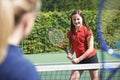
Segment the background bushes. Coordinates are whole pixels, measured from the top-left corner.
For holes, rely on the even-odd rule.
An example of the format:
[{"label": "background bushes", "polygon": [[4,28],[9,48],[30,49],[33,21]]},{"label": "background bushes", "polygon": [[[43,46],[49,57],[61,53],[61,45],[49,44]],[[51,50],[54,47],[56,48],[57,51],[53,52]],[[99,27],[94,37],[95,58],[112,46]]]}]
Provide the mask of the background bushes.
[{"label": "background bushes", "polygon": [[[31,53],[33,54],[50,52],[59,51],[61,50],[53,46],[50,42],[48,38],[48,29],[51,27],[55,27],[61,29],[64,33],[66,37],[66,33],[69,29],[70,25],[70,16],[73,11],[74,10],[70,10],[68,11],[60,12],[56,11],[52,12],[50,11],[48,12],[44,12],[38,13],[35,21],[35,25],[31,34],[31,35],[28,36],[23,42],[23,44],[21,44],[23,47],[23,49],[26,54],[31,54]],[[97,11],[93,10],[84,10],[83,13],[88,27],[91,28],[94,34],[94,42],[95,48],[99,49],[99,45],[97,33],[96,21],[97,19]],[[68,39],[66,39],[66,43],[68,46]]]}]

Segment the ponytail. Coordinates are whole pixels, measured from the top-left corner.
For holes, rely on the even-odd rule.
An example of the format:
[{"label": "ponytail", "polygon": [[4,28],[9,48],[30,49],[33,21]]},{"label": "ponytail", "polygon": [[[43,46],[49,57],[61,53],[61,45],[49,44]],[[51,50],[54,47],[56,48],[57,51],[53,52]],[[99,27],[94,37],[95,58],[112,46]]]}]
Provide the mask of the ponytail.
[{"label": "ponytail", "polygon": [[6,55],[7,50],[8,38],[10,36],[13,26],[14,23],[13,22],[14,19],[13,14],[13,10],[11,9],[13,9],[11,4],[10,1],[11,0],[0,0],[0,63],[2,63]]}]

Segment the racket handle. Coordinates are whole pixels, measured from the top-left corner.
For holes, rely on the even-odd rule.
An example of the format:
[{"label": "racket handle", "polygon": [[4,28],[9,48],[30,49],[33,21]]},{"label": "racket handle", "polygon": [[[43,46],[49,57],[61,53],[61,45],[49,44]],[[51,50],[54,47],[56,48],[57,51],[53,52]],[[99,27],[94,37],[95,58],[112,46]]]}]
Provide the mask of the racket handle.
[{"label": "racket handle", "polygon": [[63,49],[68,55],[68,51],[67,48],[63,48]]},{"label": "racket handle", "polygon": [[73,60],[73,58],[69,60],[72,62]]},{"label": "racket handle", "polygon": [[68,55],[68,51],[66,50],[65,51]]}]

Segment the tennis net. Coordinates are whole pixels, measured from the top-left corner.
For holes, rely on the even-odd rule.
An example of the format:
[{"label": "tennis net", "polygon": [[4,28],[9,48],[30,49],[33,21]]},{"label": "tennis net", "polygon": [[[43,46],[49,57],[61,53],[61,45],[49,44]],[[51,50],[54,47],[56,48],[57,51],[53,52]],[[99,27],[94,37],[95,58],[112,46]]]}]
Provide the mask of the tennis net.
[{"label": "tennis net", "polygon": [[[36,65],[36,68],[38,72],[39,72],[42,79],[43,80],[69,80],[71,73],[72,70],[85,70],[80,79],[81,80],[91,80],[90,78],[89,71],[87,70],[98,69],[99,69],[99,73],[102,69],[104,75],[103,76],[102,80],[107,80],[108,75],[112,74],[111,73],[111,71],[107,70],[109,66],[109,69],[114,69],[119,67],[120,68],[119,65],[120,67],[120,62],[116,62],[112,63],[104,63],[105,67],[104,68],[102,63],[90,64],[75,64],[77,65],[73,64],[68,64],[64,65],[60,64],[52,65]],[[119,68],[116,73],[112,76],[111,80],[120,80],[120,70]]]}]

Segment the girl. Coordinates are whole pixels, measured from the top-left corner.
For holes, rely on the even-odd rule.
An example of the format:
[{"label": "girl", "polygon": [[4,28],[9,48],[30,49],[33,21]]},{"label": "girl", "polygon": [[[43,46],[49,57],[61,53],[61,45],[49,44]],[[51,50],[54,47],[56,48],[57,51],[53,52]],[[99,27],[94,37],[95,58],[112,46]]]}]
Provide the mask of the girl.
[{"label": "girl", "polygon": [[[98,63],[98,59],[96,53],[96,51],[93,46],[94,42],[93,39],[93,35],[92,31],[88,28],[87,27],[86,23],[85,22],[84,16],[83,16],[81,11],[80,10],[76,10],[72,13],[71,18],[71,24],[70,31],[67,32],[67,35],[69,39],[69,46],[70,48],[69,53],[67,57],[71,60],[72,60],[72,63],[77,64],[81,64],[94,63]],[[79,78],[82,74],[84,70],[73,70],[71,74],[70,80],[79,80]],[[96,70],[89,70],[90,74],[92,80],[99,80],[98,74],[98,70],[94,69]],[[72,56],[75,51],[76,55],[76,58],[74,59],[72,59]]]},{"label": "girl", "polygon": [[31,62],[24,58],[23,53],[23,52],[19,47],[19,45],[23,38],[24,38],[28,35],[29,35],[32,29],[34,22],[34,18],[35,10],[39,4],[38,0],[0,0],[0,80],[40,80],[40,78],[34,66]]}]

